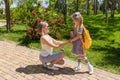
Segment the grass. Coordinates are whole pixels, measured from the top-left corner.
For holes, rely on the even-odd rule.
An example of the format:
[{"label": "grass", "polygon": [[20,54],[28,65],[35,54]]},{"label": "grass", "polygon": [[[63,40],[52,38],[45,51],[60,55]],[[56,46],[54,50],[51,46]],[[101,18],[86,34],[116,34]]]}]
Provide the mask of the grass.
[{"label": "grass", "polygon": [[119,58],[120,52],[120,34],[119,36],[120,32],[120,15],[115,15],[115,19],[109,18],[109,22],[107,25],[104,21],[104,17],[105,18],[102,14],[100,15],[95,15],[97,16],[92,15],[88,16],[84,16],[85,21],[86,25],[87,25],[92,37],[93,41],[93,43],[91,47],[88,51],[88,56],[94,66],[98,67],[111,72],[120,74],[120,56]]},{"label": "grass", "polygon": [[[85,15],[83,16],[84,18],[84,24],[88,26],[86,27],[89,29],[91,36],[93,40],[93,42],[91,48],[87,50],[87,55],[90,61],[94,66],[99,68],[102,69],[118,74],[120,74],[120,56],[119,58],[120,52],[120,15],[118,14],[116,14],[114,19],[110,18],[109,17],[109,22],[108,24],[104,22],[104,18],[106,17],[101,14],[97,14],[99,15],[88,15],[90,16]],[[7,40],[14,41],[19,44],[21,43],[23,38],[24,38],[26,30],[27,27],[24,25],[16,25],[12,28],[12,32],[8,33],[5,32],[5,28],[4,27],[0,27],[0,40]],[[66,53],[68,58],[70,58],[74,60],[77,60],[76,55],[75,57],[72,53],[71,55],[71,45],[68,45],[64,47]],[[40,49],[40,46],[39,41],[34,41],[27,46],[34,49]],[[61,50],[59,49],[55,49],[55,51]],[[67,22],[70,23],[72,22]]]}]

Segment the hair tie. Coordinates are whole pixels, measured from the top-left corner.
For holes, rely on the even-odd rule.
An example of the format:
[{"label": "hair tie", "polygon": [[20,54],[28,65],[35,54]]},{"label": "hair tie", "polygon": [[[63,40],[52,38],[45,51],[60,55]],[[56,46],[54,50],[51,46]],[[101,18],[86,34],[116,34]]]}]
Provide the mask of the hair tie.
[{"label": "hair tie", "polygon": [[79,13],[81,12],[75,12],[76,16],[76,18],[79,18],[81,14]]}]

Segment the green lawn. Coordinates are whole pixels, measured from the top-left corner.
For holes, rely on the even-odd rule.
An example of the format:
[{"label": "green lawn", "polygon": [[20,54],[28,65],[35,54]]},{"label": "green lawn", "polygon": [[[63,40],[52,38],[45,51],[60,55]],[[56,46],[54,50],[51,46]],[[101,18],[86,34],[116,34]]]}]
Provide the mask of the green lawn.
[{"label": "green lawn", "polygon": [[[84,15],[84,24],[88,26],[86,27],[89,29],[91,36],[93,40],[93,42],[91,48],[87,50],[87,55],[90,61],[94,66],[114,73],[120,74],[120,42],[120,15],[115,15],[115,18],[113,19],[109,18],[109,22],[107,25],[104,21],[105,16],[104,16],[101,14],[98,15],[92,15],[88,16]],[[8,33],[5,32],[5,28],[4,27],[0,27],[0,40],[14,41],[19,44],[22,42],[23,37],[25,37],[26,27],[25,25],[16,25],[12,28],[12,32]],[[75,56],[72,54],[71,53],[71,45],[68,45],[64,47],[68,58],[70,58],[74,60],[77,60]],[[40,46],[39,41],[36,41],[29,44],[28,47],[35,49],[40,49]],[[55,51],[61,50],[59,49],[55,49]]]}]

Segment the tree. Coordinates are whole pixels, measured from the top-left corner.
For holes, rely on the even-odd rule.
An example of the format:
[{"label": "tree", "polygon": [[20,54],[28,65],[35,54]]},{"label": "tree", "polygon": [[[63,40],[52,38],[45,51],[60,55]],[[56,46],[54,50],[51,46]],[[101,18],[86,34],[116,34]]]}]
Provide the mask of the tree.
[{"label": "tree", "polygon": [[117,1],[118,6],[116,7],[118,7],[117,10],[120,15],[120,0]]},{"label": "tree", "polygon": [[98,4],[98,0],[94,0],[94,14],[97,14]]},{"label": "tree", "polygon": [[64,15],[64,19],[66,23],[67,11],[67,2],[66,1],[68,0],[57,0],[56,5],[55,3],[55,8],[58,8],[58,12],[65,14]]},{"label": "tree", "polygon": [[108,0],[105,0],[105,4],[106,16],[106,20],[105,20],[108,24]]},{"label": "tree", "polygon": [[10,25],[10,1],[8,0],[4,0],[5,4],[5,8],[6,18],[7,25],[6,26],[7,32],[10,32],[10,28],[11,30]]},{"label": "tree", "polygon": [[89,4],[90,0],[87,0],[87,14],[90,14],[90,2]]},{"label": "tree", "polygon": [[[4,5],[4,1],[0,1],[0,6],[2,6]],[[1,14],[3,14],[3,12],[4,8],[2,7],[1,8]]]},{"label": "tree", "polygon": [[116,10],[116,5],[117,1],[115,0],[109,0],[110,7],[111,11],[111,17],[114,18],[115,8]]}]

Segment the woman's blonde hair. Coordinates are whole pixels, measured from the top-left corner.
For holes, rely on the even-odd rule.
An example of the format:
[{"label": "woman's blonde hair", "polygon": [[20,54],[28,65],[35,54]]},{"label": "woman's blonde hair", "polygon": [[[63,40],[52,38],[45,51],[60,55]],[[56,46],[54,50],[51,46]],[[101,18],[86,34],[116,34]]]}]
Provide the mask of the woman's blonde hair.
[{"label": "woman's blonde hair", "polygon": [[44,21],[43,21],[39,23],[38,22],[37,29],[38,27],[38,31],[41,35],[45,34],[43,32],[43,27],[44,29],[47,25],[48,27],[48,23]]},{"label": "woman's blonde hair", "polygon": [[83,26],[83,18],[81,14],[79,13],[81,12],[76,12],[72,14],[72,19],[74,20],[78,20],[79,22],[80,27],[79,25],[79,29],[82,24]]}]

